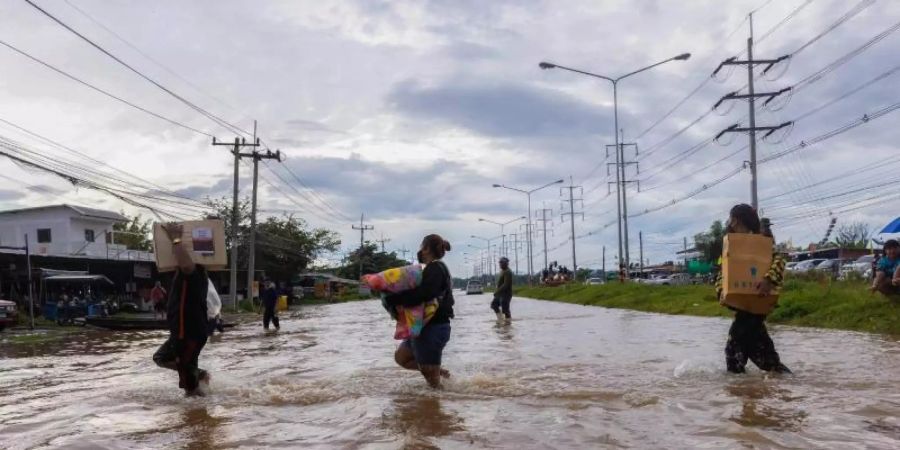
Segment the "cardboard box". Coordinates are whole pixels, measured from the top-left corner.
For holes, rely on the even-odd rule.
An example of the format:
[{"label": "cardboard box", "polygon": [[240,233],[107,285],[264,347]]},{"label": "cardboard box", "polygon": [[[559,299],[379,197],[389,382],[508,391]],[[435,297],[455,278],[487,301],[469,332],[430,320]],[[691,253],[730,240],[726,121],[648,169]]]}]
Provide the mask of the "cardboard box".
[{"label": "cardboard box", "polygon": [[772,238],[760,235],[737,233],[729,233],[724,237],[723,246],[722,273],[722,295],[724,303],[736,309],[756,314],[768,314],[774,309],[778,299],[778,292],[774,291],[770,296],[759,296],[756,285],[763,281],[771,266],[774,242]]},{"label": "cardboard box", "polygon": [[[191,253],[195,263],[203,265],[209,271],[226,270],[228,263],[225,241],[225,228],[223,220],[182,221],[183,228],[182,243]],[[177,267],[172,245],[167,233],[163,230],[161,223],[154,223],[154,250],[158,272],[174,271]]]}]

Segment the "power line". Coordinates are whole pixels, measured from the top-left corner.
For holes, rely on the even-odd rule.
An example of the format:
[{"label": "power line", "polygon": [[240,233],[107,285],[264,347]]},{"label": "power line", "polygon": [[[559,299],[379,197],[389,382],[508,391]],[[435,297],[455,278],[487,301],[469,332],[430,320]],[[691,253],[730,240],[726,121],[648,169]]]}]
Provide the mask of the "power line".
[{"label": "power line", "polygon": [[231,124],[199,106],[191,102],[135,68],[105,49],[101,46],[77,31],[59,19],[37,5],[31,0],[24,0],[30,5],[48,17],[101,52],[139,76],[192,109],[198,112],[224,128],[240,134],[249,135],[249,132]]},{"label": "power line", "polygon": [[72,75],[31,55],[24,51],[4,41],[0,40],[0,44],[21,55],[76,82],[92,89],[124,104],[157,118],[165,121],[171,124],[208,137],[213,137],[213,135],[157,113],[115,95],[109,92]]}]

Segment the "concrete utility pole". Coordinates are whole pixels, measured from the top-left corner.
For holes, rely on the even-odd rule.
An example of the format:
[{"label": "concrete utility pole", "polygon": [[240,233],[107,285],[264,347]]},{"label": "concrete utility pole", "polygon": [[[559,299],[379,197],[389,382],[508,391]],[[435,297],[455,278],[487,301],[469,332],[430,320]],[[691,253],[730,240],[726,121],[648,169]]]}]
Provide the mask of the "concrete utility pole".
[{"label": "concrete utility pole", "polygon": [[514,257],[515,261],[514,262],[514,274],[517,275],[519,274],[518,262],[519,264],[518,249],[519,245],[517,237],[519,233],[510,233],[513,239]]},{"label": "concrete utility pole", "polygon": [[[611,163],[607,163],[607,175],[609,175],[609,166],[616,166],[617,173],[616,182],[607,182],[608,185],[616,184],[616,192],[621,204],[620,211],[619,225],[620,229],[620,238],[619,265],[630,266],[630,258],[627,203],[627,188],[629,184],[636,184],[639,191],[640,189],[640,180],[628,180],[626,170],[628,166],[635,166],[637,173],[640,173],[639,168],[639,162],[626,159],[626,149],[633,150],[635,157],[640,153],[636,143],[625,143],[620,140],[617,145],[618,149],[613,149],[615,153],[615,162]],[[610,147],[616,147],[612,145],[606,145],[607,158],[610,151]],[[608,191],[611,195],[611,190],[608,186]],[[626,276],[630,272],[626,271]]]},{"label": "concrete utility pole", "polygon": [[381,235],[381,239],[375,241],[381,244],[381,249],[382,253],[385,253],[385,245],[387,242],[391,242],[391,239],[387,238],[389,239],[384,238],[383,232]]},{"label": "concrete utility pole", "polygon": [[360,246],[358,255],[359,263],[359,278],[361,278],[363,273],[363,261],[364,239],[364,235],[365,231],[374,230],[374,226],[364,224],[364,214],[361,214],[360,223],[359,227],[352,225],[352,229],[360,231]]},{"label": "concrete utility pole", "polygon": [[639,231],[639,249],[640,255],[639,253],[640,259],[640,278],[643,278],[644,272],[643,246],[642,233],[642,231]]},{"label": "concrete utility pole", "polygon": [[683,243],[684,247],[684,270],[687,271],[688,262],[687,243],[687,237],[684,237]]},{"label": "concrete utility pole", "polygon": [[[580,198],[574,198],[574,191],[577,189],[582,190],[581,186],[575,186],[570,176],[570,185],[562,188],[569,191],[569,196],[568,200],[563,199],[563,203],[567,202],[569,206],[569,212],[561,214],[563,222],[566,216],[570,216],[572,253],[572,272],[577,276],[576,242],[575,225],[575,215],[581,215],[584,221],[584,216],[583,212],[575,213],[575,203],[584,201]],[[581,191],[579,195],[584,194]]]},{"label": "concrete utility pole", "polygon": [[405,247],[405,246],[401,249],[397,251],[402,254],[405,261],[409,261],[406,255],[411,252]]},{"label": "concrete utility pole", "polygon": [[[258,165],[260,160],[265,159],[274,159],[281,162],[281,154],[278,149],[274,153],[267,149],[264,154],[254,149],[251,154],[253,161],[253,183],[251,207],[250,227],[248,249],[248,258],[247,297],[251,300],[254,298],[253,293],[253,287],[255,279],[255,254],[256,226],[258,175]],[[256,121],[254,121],[254,137],[256,134],[257,128]]]},{"label": "concrete utility pole", "polygon": [[[549,269],[548,253],[547,242],[547,223],[552,221],[552,210],[550,209],[543,208],[537,212],[541,212],[541,218],[534,220],[542,222],[543,245],[544,261],[544,269],[547,270]],[[549,220],[547,217],[547,212],[551,213],[551,217]]]},{"label": "concrete utility pole", "polygon": [[230,270],[229,294],[232,301],[233,307],[237,308],[237,271],[238,247],[238,234],[240,222],[238,203],[239,183],[239,171],[240,159],[243,157],[251,157],[253,154],[242,154],[239,150],[243,147],[260,147],[259,139],[255,138],[249,145],[244,138],[235,137],[233,143],[217,142],[214,136],[211,144],[214,146],[232,146],[232,152],[234,156],[233,202],[232,207]]},{"label": "concrete utility pole", "polygon": [[605,259],[605,246],[603,246],[602,249],[602,268],[604,279],[604,283],[606,280]]},{"label": "concrete utility pole", "polygon": [[756,131],[767,131],[763,138],[763,140],[779,129],[790,126],[793,122],[789,121],[776,126],[767,126],[757,127],[755,117],[755,98],[766,98],[764,106],[780,95],[789,92],[792,88],[785,88],[777,92],[756,93],[754,87],[754,69],[756,65],[768,65],[761,73],[766,74],[775,64],[788,59],[790,55],[781,56],[775,59],[753,60],[753,20],[752,12],[749,16],[750,35],[747,41],[747,60],[740,61],[735,57],[724,60],[713,73],[714,77],[724,66],[733,65],[746,65],[748,76],[748,94],[740,94],[733,92],[722,97],[714,106],[715,109],[726,100],[747,99],[749,107],[749,127],[741,127],[737,124],[732,125],[719,133],[715,138],[717,140],[726,133],[741,132],[749,132],[750,159],[746,164],[750,167],[751,177],[751,205],[754,209],[759,210],[758,195],[756,145]]}]

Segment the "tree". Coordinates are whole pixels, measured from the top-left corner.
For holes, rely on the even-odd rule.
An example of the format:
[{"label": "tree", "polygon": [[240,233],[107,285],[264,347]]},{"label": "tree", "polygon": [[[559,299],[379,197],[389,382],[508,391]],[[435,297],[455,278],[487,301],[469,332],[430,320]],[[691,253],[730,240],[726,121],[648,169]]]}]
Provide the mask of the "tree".
[{"label": "tree", "polygon": [[848,224],[842,225],[838,228],[836,236],[834,240],[834,244],[841,248],[862,249],[866,248],[871,237],[871,231],[868,224],[860,222],[853,222]]},{"label": "tree", "polygon": [[268,276],[278,280],[289,280],[296,274],[304,271],[323,253],[336,251],[340,245],[340,240],[335,232],[324,229],[309,229],[305,221],[289,215],[280,218],[270,217],[257,225],[256,242],[256,269],[265,271]]},{"label": "tree", "polygon": [[[269,217],[257,224],[255,269],[265,271],[266,275],[280,281],[288,281],[297,273],[305,271],[322,253],[337,250],[341,244],[337,234],[332,231],[318,228],[310,229],[305,221],[289,214],[282,217]],[[237,252],[231,252],[233,224],[232,209],[233,200],[226,197],[211,199],[206,202],[224,222],[226,235],[226,247],[229,251],[229,256],[236,253],[238,260],[238,267],[248,268],[248,239],[250,231],[250,199],[246,197],[238,201],[237,243]]]},{"label": "tree", "polygon": [[153,247],[151,238],[152,226],[152,221],[149,219],[144,220],[141,215],[130,217],[123,212],[121,214],[129,220],[122,222],[113,223],[113,233],[107,235],[106,239],[107,243],[124,245],[129,250],[151,251]]},{"label": "tree", "polygon": [[723,239],[726,233],[723,225],[720,220],[716,220],[711,225],[709,230],[695,235],[694,240],[696,248],[701,254],[704,261],[711,262],[716,262],[722,253],[723,247]]},{"label": "tree", "polygon": [[340,267],[336,270],[336,274],[341,277],[355,280],[360,278],[360,254],[362,257],[362,274],[381,272],[390,268],[406,266],[410,263],[398,257],[396,252],[380,252],[377,244],[367,241],[361,249],[356,249],[344,258],[344,265]]}]

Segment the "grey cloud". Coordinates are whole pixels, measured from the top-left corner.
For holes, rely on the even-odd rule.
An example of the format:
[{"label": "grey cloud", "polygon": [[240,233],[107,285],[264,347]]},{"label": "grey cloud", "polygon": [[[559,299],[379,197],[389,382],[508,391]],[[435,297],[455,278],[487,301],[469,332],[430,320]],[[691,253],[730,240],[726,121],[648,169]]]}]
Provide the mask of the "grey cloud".
[{"label": "grey cloud", "polygon": [[387,100],[402,113],[424,119],[430,119],[463,127],[488,136],[499,137],[547,137],[596,132],[598,123],[607,123],[611,118],[611,112],[554,90],[512,82],[462,83],[449,82],[433,87],[422,87],[412,80],[396,84]]},{"label": "grey cloud", "polygon": [[20,199],[25,196],[22,192],[14,190],[0,189],[0,201],[12,201]]}]

